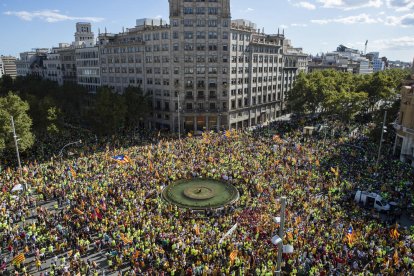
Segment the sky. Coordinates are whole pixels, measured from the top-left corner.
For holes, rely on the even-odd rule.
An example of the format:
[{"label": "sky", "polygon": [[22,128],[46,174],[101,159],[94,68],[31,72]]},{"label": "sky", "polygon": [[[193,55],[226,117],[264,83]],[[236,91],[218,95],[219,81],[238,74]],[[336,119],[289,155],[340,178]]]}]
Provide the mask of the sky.
[{"label": "sky", "polygon": [[[290,39],[295,47],[302,47],[305,52],[312,55],[333,51],[341,44],[363,51],[368,40],[367,52],[380,52],[380,56],[385,56],[390,60],[414,61],[414,0],[260,0],[256,1],[246,0],[231,0],[232,19],[247,19],[257,24],[258,28],[264,28],[265,33],[272,34],[277,33],[278,28],[285,30],[285,36]],[[121,32],[123,27],[128,28],[134,27],[136,19],[143,18],[160,18],[168,20],[168,0],[46,0],[0,0],[0,54],[17,56],[21,52],[30,50],[34,48],[51,48],[62,42],[69,43],[74,41],[75,23],[82,21],[91,22],[96,36],[99,29],[102,33],[106,28],[108,32],[117,33]]]}]

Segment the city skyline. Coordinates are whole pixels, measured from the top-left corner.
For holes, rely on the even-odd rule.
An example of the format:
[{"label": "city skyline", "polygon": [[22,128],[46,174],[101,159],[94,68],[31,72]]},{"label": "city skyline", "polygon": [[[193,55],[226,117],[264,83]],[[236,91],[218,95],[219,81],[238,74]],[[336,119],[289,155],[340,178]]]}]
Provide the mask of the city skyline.
[{"label": "city skyline", "polygon": [[[335,50],[338,45],[342,44],[363,51],[368,39],[368,52],[375,51],[391,60],[399,60],[411,62],[414,56],[414,37],[413,33],[414,23],[414,2],[409,0],[311,0],[307,1],[287,0],[280,1],[264,0],[260,1],[260,5],[256,5],[246,0],[231,1],[232,20],[241,18],[253,21],[259,29],[264,29],[265,33],[277,33],[278,29],[284,29],[287,36],[297,46],[303,48],[306,53],[312,54],[323,53]],[[0,54],[18,56],[19,52],[27,51],[33,48],[51,48],[62,42],[72,43],[75,23],[81,21],[91,22],[95,33],[107,31],[113,33],[119,33],[124,28],[131,28],[135,26],[135,20],[141,18],[161,18],[168,21],[168,0],[161,0],[148,4],[143,1],[123,0],[103,4],[95,0],[84,2],[77,1],[63,2],[44,0],[31,3],[21,0],[0,0],[0,24],[7,27],[0,30],[2,37],[6,37],[0,45]]]}]

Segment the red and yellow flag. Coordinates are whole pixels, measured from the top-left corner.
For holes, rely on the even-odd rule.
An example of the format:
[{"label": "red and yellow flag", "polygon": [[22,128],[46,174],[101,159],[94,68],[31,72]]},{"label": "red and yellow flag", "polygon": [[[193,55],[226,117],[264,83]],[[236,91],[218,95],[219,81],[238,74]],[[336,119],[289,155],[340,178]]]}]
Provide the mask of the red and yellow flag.
[{"label": "red and yellow flag", "polygon": [[200,235],[200,230],[198,224],[195,224],[194,226],[194,230],[196,234],[196,235]]},{"label": "red and yellow flag", "polygon": [[238,252],[237,250],[233,250],[230,254],[229,257],[232,263],[233,261],[234,263],[235,258],[236,259]]},{"label": "red and yellow flag", "polygon": [[73,178],[76,178],[76,174],[77,175],[75,171],[71,165],[70,167],[70,171]]},{"label": "red and yellow flag", "polygon": [[394,265],[400,264],[399,263],[399,257],[397,249],[396,249],[393,255],[393,257]]},{"label": "red and yellow flag", "polygon": [[392,239],[398,239],[400,235],[400,234],[397,229],[398,228],[395,228],[390,230],[390,235]]},{"label": "red and yellow flag", "polygon": [[24,253],[21,253],[17,255],[12,259],[12,264],[14,265],[18,265],[24,262],[25,261],[25,257]]}]

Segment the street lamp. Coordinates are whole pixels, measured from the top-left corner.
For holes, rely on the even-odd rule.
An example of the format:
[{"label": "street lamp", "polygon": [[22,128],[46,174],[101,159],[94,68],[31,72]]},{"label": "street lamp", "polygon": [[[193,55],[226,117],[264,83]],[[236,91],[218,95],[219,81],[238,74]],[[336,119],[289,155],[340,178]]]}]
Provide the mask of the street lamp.
[{"label": "street lamp", "polygon": [[178,135],[180,141],[181,138],[181,123],[180,114],[181,110],[180,101],[180,92],[178,92],[178,103],[177,112],[178,128]]},{"label": "street lamp", "polygon": [[20,177],[22,177],[22,169],[20,157],[19,152],[18,145],[18,141],[21,139],[17,139],[17,137],[15,128],[14,119],[12,115],[11,118],[11,122],[13,134],[14,142],[15,142],[16,152],[18,162],[19,170]]},{"label": "street lamp", "polygon": [[69,143],[64,146],[63,146],[59,152],[58,156],[60,157],[62,163],[62,160],[63,150],[67,147],[71,145],[77,144],[81,144],[82,142],[82,140],[80,140],[73,142]]},{"label": "street lamp", "polygon": [[277,266],[276,275],[281,275],[281,264],[283,249],[284,226],[285,222],[286,197],[284,195],[282,198],[281,196],[281,212],[280,217],[274,217],[273,219],[275,223],[280,223],[279,234],[280,235],[274,235],[271,240],[271,241],[274,245],[278,246],[278,253]]},{"label": "street lamp", "polygon": [[378,151],[378,155],[376,161],[376,171],[378,168],[379,161],[381,154],[382,144],[383,142],[384,132],[386,132],[386,125],[387,111],[385,111],[384,116],[383,123],[381,131],[381,136]]}]

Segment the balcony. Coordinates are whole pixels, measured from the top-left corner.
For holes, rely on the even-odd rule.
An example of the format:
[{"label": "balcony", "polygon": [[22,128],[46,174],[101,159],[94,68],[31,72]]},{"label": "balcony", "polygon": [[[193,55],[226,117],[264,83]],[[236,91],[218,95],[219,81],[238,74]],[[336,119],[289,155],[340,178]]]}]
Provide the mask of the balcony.
[{"label": "balcony", "polygon": [[409,128],[405,127],[404,126],[399,124],[395,122],[394,125],[393,123],[395,129],[398,131],[402,131],[409,134],[414,135],[414,129]]}]

